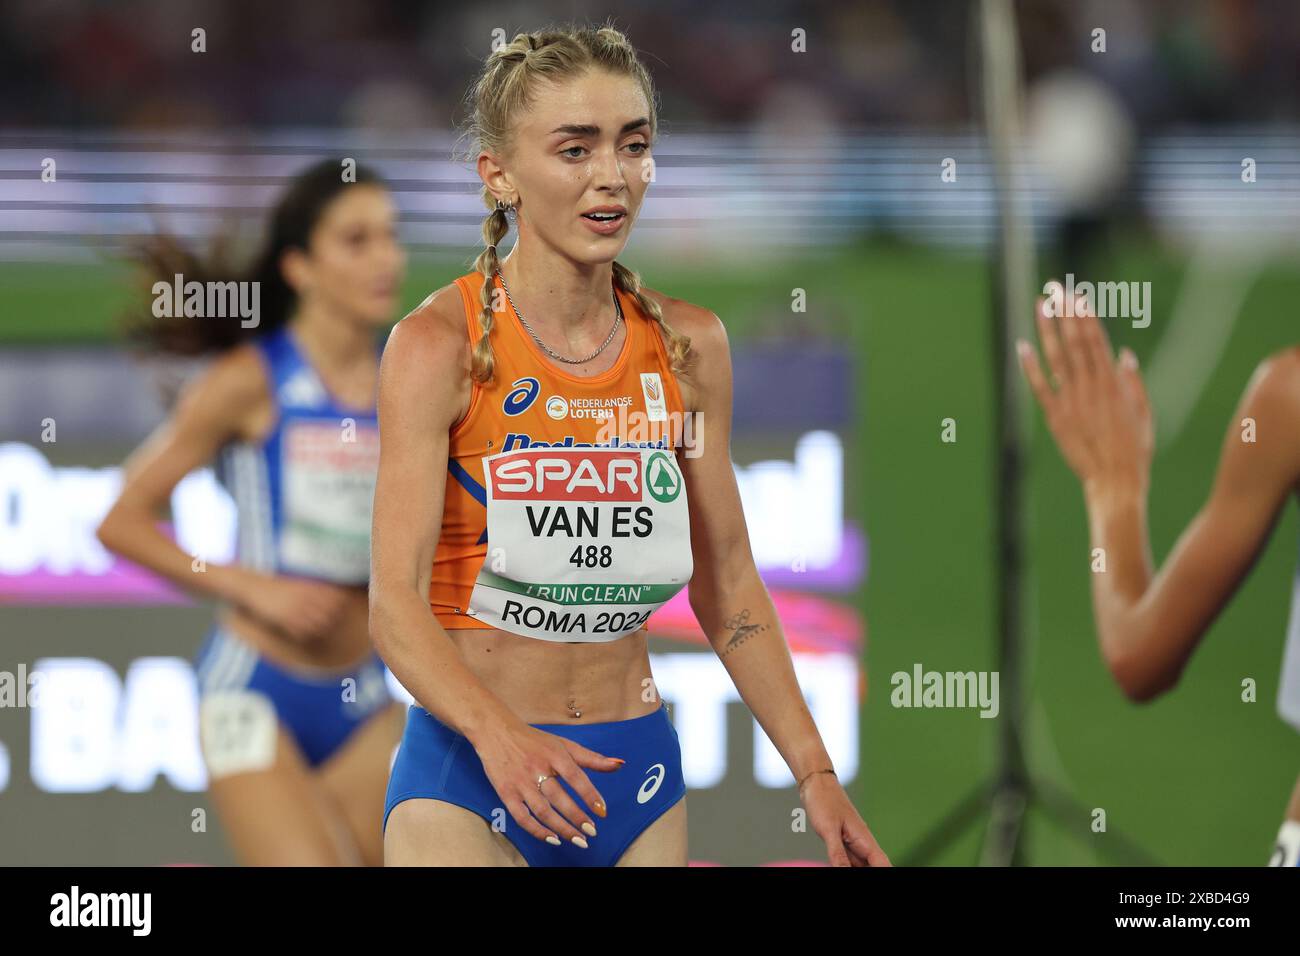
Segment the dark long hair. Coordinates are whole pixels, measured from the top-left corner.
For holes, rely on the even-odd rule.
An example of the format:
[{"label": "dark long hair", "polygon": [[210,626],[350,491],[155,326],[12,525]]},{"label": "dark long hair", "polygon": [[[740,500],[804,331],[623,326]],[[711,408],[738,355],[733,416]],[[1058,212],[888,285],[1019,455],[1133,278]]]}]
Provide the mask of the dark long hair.
[{"label": "dark long hair", "polygon": [[350,185],[385,185],[380,177],[367,167],[355,166],[355,175],[344,181],[344,159],[337,158],[320,161],[298,174],[273,210],[263,244],[247,270],[240,270],[229,264],[229,237],[218,238],[207,256],[199,256],[173,235],[157,233],[139,238],[128,246],[127,259],[141,268],[146,291],[159,281],[171,285],[177,273],[186,282],[259,282],[259,320],[256,328],[242,328],[240,317],[155,316],[151,296],[140,300],[122,317],[130,341],[142,351],[182,356],[199,356],[222,351],[279,328],[290,320],[298,297],[282,275],[280,260],[287,249],[307,249],[311,234],[328,205]]}]

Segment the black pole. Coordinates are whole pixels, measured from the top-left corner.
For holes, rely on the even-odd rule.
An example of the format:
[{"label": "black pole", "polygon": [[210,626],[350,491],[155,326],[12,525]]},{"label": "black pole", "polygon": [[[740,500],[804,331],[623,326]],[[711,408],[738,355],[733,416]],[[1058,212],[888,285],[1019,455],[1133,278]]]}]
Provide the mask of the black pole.
[{"label": "black pole", "polygon": [[992,779],[976,786],[899,861],[904,865],[922,865],[940,852],[989,808],[979,863],[993,867],[1025,864],[1024,821],[1027,810],[1035,802],[1070,834],[1125,862],[1150,865],[1156,862],[1137,844],[1112,830],[1101,844],[1090,831],[1088,809],[1050,783],[1039,783],[1031,777],[1024,754],[1025,687],[1024,672],[1024,563],[1025,517],[1022,481],[1025,439],[1022,394],[1014,347],[1016,337],[1032,338],[1034,251],[1026,188],[1021,184],[1019,47],[1012,0],[981,0],[978,11],[982,111],[993,172],[998,242],[993,256],[992,317],[989,336],[996,491],[992,499],[996,537],[992,554],[998,579],[995,611],[997,665],[999,672],[1000,718],[996,766]]},{"label": "black pole", "polygon": [[993,173],[997,228],[989,360],[992,377],[992,410],[996,447],[994,510],[997,536],[993,555],[999,572],[995,619],[1002,719],[999,726],[998,765],[992,796],[991,814],[981,859],[984,865],[1005,866],[1023,862],[1021,837],[1023,818],[1030,796],[1023,750],[1024,681],[1023,670],[1022,562],[1024,529],[1021,486],[1022,454],[1017,369],[1012,366],[1019,311],[1029,303],[1033,248],[1028,232],[1028,211],[1019,208],[1026,195],[1017,172],[1019,156],[1019,50],[1014,11],[1009,0],[981,0],[982,109]]}]

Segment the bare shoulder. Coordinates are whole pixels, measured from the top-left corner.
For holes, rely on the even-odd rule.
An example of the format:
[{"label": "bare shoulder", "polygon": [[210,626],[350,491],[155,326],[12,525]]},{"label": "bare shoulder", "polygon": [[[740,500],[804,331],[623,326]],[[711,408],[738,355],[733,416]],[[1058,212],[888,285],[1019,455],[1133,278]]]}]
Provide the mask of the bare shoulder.
[{"label": "bare shoulder", "polygon": [[1264,360],[1256,369],[1246,390],[1247,401],[1277,414],[1290,414],[1295,416],[1293,423],[1300,424],[1300,346],[1294,346],[1275,353]]},{"label": "bare shoulder", "polygon": [[[1251,454],[1251,467],[1257,469],[1260,462],[1273,467],[1262,469],[1267,473],[1275,473],[1286,481],[1287,485],[1300,491],[1300,443],[1292,440],[1300,429],[1300,348],[1292,347],[1274,353],[1258,365],[1239,404],[1237,414],[1244,418],[1231,424],[1226,441],[1231,454],[1257,448],[1267,452],[1262,459]],[[1249,422],[1258,430],[1257,445],[1237,441],[1236,429],[1246,427]]]},{"label": "bare shoulder", "polygon": [[725,327],[716,313],[702,306],[669,296],[659,291],[643,287],[643,293],[659,304],[666,323],[676,331],[690,338],[692,350],[698,353],[701,361],[715,360],[726,353],[729,347]]},{"label": "bare shoulder", "polygon": [[381,406],[387,395],[426,396],[441,407],[449,421],[455,421],[469,404],[470,341],[467,332],[463,301],[456,283],[450,283],[433,293],[395,325],[385,346],[381,369]]},{"label": "bare shoulder", "polygon": [[253,399],[259,393],[269,394],[269,384],[264,363],[256,346],[250,342],[234,347],[215,358],[195,382],[198,388],[211,391],[232,399]]},{"label": "bare shoulder", "polygon": [[429,372],[445,373],[457,359],[464,358],[469,346],[462,301],[459,290],[453,282],[431,294],[419,305],[397,323],[390,334],[384,353],[385,362],[413,372],[431,362],[437,366]]},{"label": "bare shoulder", "polygon": [[[725,327],[717,315],[707,308],[643,287],[642,292],[659,305],[665,322],[672,330],[689,338],[690,350],[685,369],[676,376],[686,410],[695,412],[721,403],[729,407],[731,382],[729,344]],[[705,369],[710,370],[707,375],[698,374]]]},{"label": "bare shoulder", "polygon": [[178,398],[173,416],[183,427],[209,431],[222,437],[256,438],[272,413],[271,386],[265,366],[258,349],[250,342],[232,348],[216,357],[184,386]]}]

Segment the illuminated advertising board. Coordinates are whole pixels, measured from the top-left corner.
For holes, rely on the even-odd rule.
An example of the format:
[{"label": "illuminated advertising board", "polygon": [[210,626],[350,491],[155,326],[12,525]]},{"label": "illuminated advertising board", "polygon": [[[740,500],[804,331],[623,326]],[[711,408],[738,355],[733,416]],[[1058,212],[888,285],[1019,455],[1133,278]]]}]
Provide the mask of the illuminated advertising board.
[{"label": "illuminated advertising board", "polygon": [[[105,551],[93,532],[119,489],[120,468],[111,463],[131,446],[121,437],[107,436],[112,451],[71,430],[52,444],[34,440],[0,442],[0,772],[0,862],[134,863],[231,861],[215,822],[204,837],[162,821],[203,806],[206,775],[197,744],[196,679],[189,659],[210,624],[211,611],[159,578]],[[859,528],[844,518],[845,440],[843,429],[817,427],[785,406],[776,412],[746,398],[751,383],[763,381],[762,362],[737,353],[733,458],[754,555],[778,609],[806,700],[844,782],[858,774],[864,623],[845,598],[863,583],[867,544]],[[760,863],[818,854],[777,832],[755,843],[735,829],[702,826],[712,812],[789,816],[794,783],[780,755],[753,719],[695,621],[683,589],[650,622],[652,670],[681,738],[692,823],[692,857],[707,862]],[[234,556],[236,523],[234,504],[208,468],[187,476],[174,491],[167,529],[187,552],[206,561],[227,562]],[[848,375],[845,366],[834,364],[815,373],[822,387]],[[85,824],[75,847],[66,842],[68,814]],[[95,465],[84,464],[79,449],[94,447]],[[126,848],[117,836],[125,828],[136,834]],[[389,674],[394,698],[410,699]],[[133,441],[153,424],[140,420]]]}]

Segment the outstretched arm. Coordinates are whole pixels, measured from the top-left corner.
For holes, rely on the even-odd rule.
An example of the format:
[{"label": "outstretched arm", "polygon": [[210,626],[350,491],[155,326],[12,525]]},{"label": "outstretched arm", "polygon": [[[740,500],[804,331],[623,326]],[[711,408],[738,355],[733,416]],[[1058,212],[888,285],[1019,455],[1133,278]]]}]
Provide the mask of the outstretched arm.
[{"label": "outstretched arm", "polygon": [[789,649],[772,600],[758,572],[752,554],[730,452],[732,376],[728,342],[722,323],[711,313],[692,322],[691,339],[701,374],[696,386],[703,454],[696,456],[684,453],[680,459],[688,491],[694,571],[688,590],[691,605],[702,628],[743,699],[795,775],[814,830],[826,841],[831,862],[836,865],[890,865],[888,860],[832,773],[831,761],[798,685]]},{"label": "outstretched arm", "polygon": [[1300,472],[1300,352],[1293,350],[1262,363],[1248,386],[1222,444],[1218,470],[1209,499],[1183,533],[1162,567],[1154,571],[1149,550],[1146,507],[1153,434],[1150,408],[1135,357],[1127,350],[1115,361],[1106,334],[1094,315],[1050,318],[1039,301],[1038,328],[1055,387],[1047,381],[1033,348],[1019,342],[1021,364],[1059,448],[1083,485],[1093,548],[1104,552],[1105,570],[1091,575],[1094,609],[1102,658],[1127,696],[1140,702],[1151,699],[1175,686],[1195,647],[1256,560]]}]

